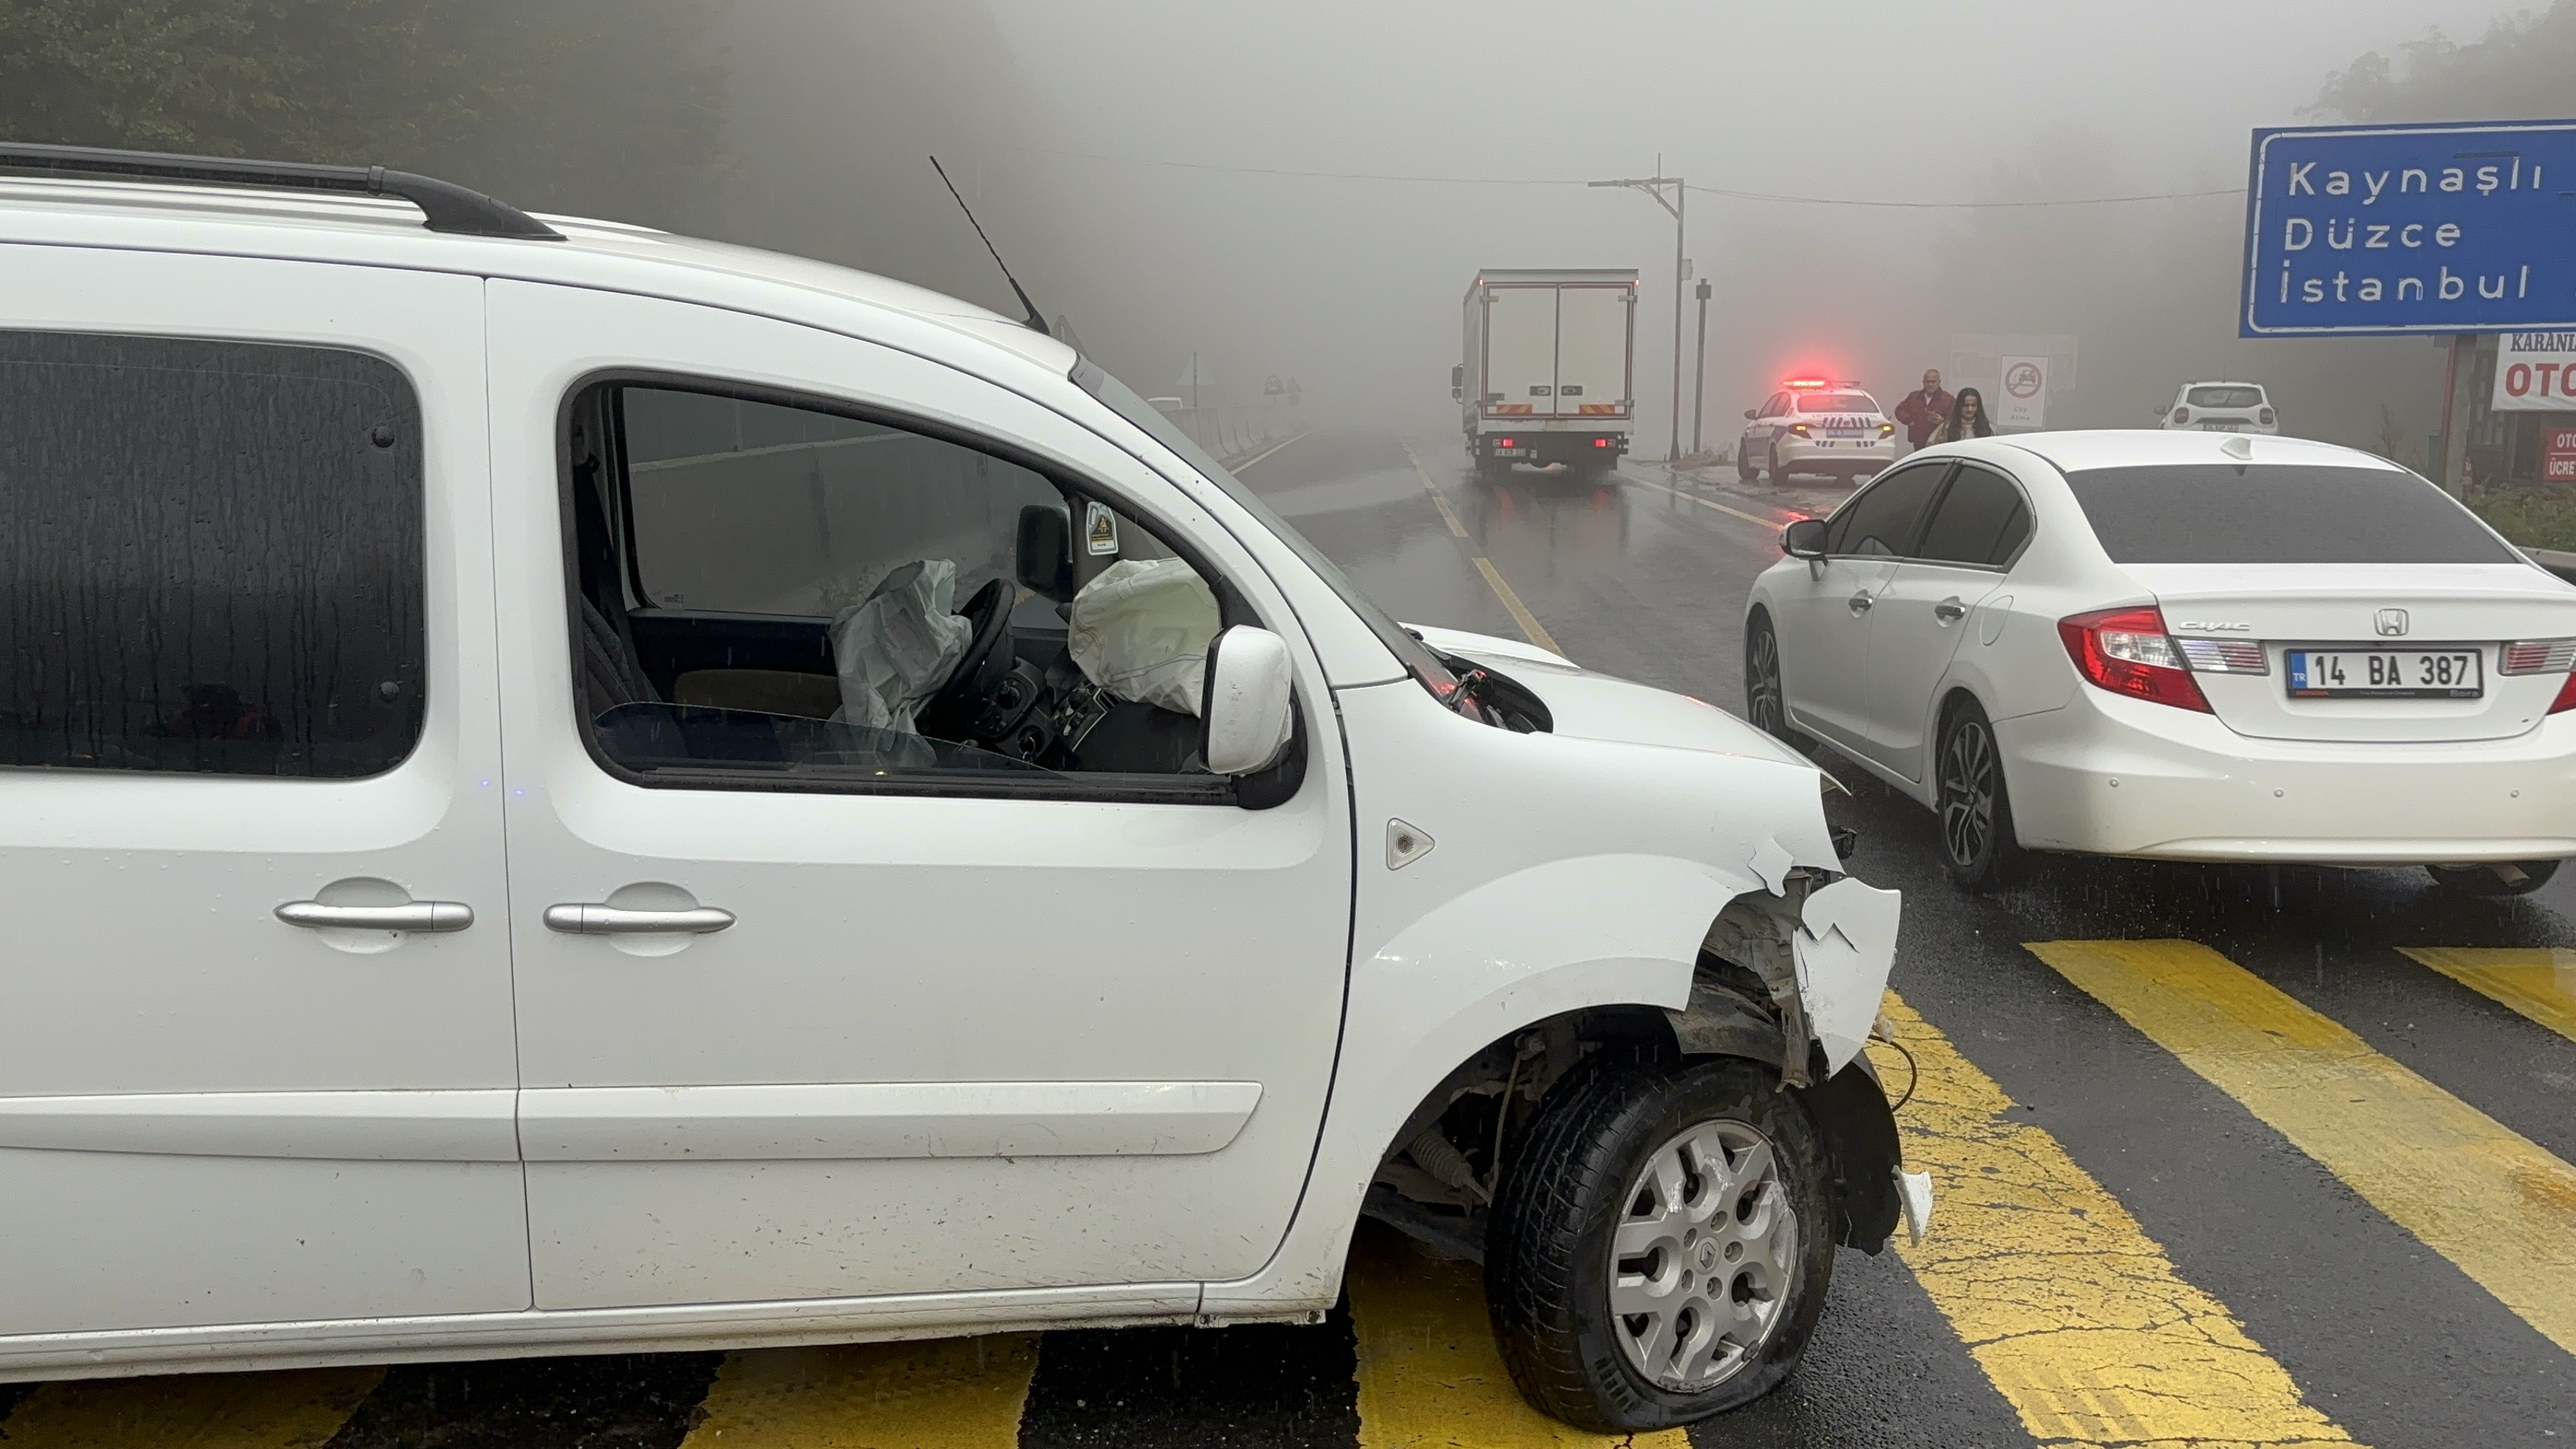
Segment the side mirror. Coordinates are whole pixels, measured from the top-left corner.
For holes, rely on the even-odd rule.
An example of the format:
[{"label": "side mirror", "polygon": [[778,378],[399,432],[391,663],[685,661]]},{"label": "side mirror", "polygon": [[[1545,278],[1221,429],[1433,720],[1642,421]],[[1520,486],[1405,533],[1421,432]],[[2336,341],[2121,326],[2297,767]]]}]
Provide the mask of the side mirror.
[{"label": "side mirror", "polygon": [[1453,386],[1451,390],[1453,401],[1463,401],[1463,388],[1459,387]]},{"label": "side mirror", "polygon": [[1825,520],[1808,518],[1794,521],[1782,530],[1780,543],[1783,553],[1791,557],[1812,560],[1823,558],[1826,526]]},{"label": "side mirror", "polygon": [[1746,409],[1742,416],[1747,420],[1755,420],[1758,416],[1758,409]]},{"label": "side mirror", "polygon": [[1203,679],[1201,754],[1207,770],[1224,777],[1254,774],[1276,764],[1291,739],[1294,722],[1292,669],[1286,642],[1275,633],[1255,626],[1237,626],[1221,631],[1209,644]]}]

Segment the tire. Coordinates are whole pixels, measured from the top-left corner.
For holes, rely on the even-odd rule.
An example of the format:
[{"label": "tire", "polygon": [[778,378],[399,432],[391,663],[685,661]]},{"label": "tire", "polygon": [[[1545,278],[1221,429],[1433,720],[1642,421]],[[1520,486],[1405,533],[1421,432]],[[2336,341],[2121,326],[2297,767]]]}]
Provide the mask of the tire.
[{"label": "tire", "polygon": [[1745,688],[1746,692],[1746,719],[1764,732],[1802,752],[1812,748],[1812,739],[1788,724],[1776,633],[1766,613],[1756,612],[1748,624],[1746,634]]},{"label": "tire", "polygon": [[1740,443],[1736,463],[1739,482],[1750,483],[1759,476],[1759,470],[1752,464],[1749,449]]},{"label": "tire", "polygon": [[1971,699],[1948,710],[1939,733],[1934,762],[1937,812],[1944,862],[1955,885],[1976,894],[2010,882],[2019,875],[2023,859],[2014,828],[2000,752],[1991,725],[1980,706]]},{"label": "tire", "polygon": [[1767,478],[1774,486],[1784,484],[1788,481],[1788,474],[1783,470],[1775,443],[1768,449]]},{"label": "tire", "polygon": [[2462,895],[2481,898],[2501,898],[2528,894],[2546,885],[2554,876],[2562,862],[2554,860],[2512,862],[2524,874],[2520,882],[2507,882],[2487,866],[2427,866],[2426,870],[2435,886]]},{"label": "tire", "polygon": [[[1622,1433],[1682,1426],[1750,1402],[1779,1385],[1801,1360],[1829,1291],[1834,1249],[1826,1146],[1803,1104],[1782,1091],[1775,1070],[1731,1057],[1682,1066],[1656,1063],[1613,1049],[1598,1052],[1553,1089],[1502,1175],[1488,1233],[1486,1296],[1500,1354],[1520,1392],[1540,1411],[1588,1431]],[[1712,1297],[1706,1286],[1719,1273],[1727,1286]]]}]

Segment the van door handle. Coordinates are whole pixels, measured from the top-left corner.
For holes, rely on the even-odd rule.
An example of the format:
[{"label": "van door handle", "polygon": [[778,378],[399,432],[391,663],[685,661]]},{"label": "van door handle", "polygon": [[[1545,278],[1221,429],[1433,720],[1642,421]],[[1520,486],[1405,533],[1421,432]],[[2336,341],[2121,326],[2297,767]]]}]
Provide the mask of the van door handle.
[{"label": "van door handle", "polygon": [[714,907],[662,910],[621,909],[602,903],[568,903],[547,906],[543,918],[549,929],[568,934],[620,935],[625,934],[703,934],[721,931],[735,924],[736,916],[729,911]]},{"label": "van door handle", "polygon": [[1853,595],[1847,602],[1848,610],[1856,616],[1867,613],[1874,605],[1873,599],[1864,591]]},{"label": "van door handle", "polygon": [[338,929],[430,933],[451,933],[469,928],[476,918],[471,906],[461,902],[425,901],[383,906],[335,905],[312,900],[284,902],[275,908],[274,916],[283,923],[308,929]]},{"label": "van door handle", "polygon": [[1935,604],[1933,611],[1936,617],[1944,624],[1956,622],[1965,616],[1966,608],[1956,595]]}]

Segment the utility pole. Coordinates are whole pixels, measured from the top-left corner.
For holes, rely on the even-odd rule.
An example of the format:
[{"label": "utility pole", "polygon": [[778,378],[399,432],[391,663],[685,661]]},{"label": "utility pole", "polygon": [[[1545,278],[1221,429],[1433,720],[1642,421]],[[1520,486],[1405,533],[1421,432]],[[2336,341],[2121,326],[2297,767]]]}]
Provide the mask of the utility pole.
[{"label": "utility pole", "polygon": [[1679,388],[1683,307],[1686,265],[1684,253],[1686,184],[1682,178],[1662,176],[1662,156],[1658,154],[1656,175],[1645,178],[1624,178],[1587,182],[1590,187],[1617,187],[1637,190],[1648,194],[1673,217],[1676,223],[1671,420],[1672,425],[1668,451],[1668,462],[1679,458]]},{"label": "utility pole", "polygon": [[1708,304],[1712,291],[1711,284],[1702,278],[1694,288],[1698,305],[1697,338],[1697,357],[1694,376],[1694,446],[1692,452],[1695,457],[1704,450],[1702,423],[1705,399],[1706,328]]}]

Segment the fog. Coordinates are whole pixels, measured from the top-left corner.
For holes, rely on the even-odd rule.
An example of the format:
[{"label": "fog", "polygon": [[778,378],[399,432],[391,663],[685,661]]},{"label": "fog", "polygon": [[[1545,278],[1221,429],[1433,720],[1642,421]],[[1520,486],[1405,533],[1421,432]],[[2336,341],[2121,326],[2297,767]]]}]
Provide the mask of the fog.
[{"label": "fog", "polygon": [[[938,149],[1046,314],[1071,317],[1087,349],[1145,393],[1170,393],[1193,351],[1214,378],[1208,401],[1250,401],[1266,377],[1296,378],[1315,417],[1445,434],[1461,292],[1478,266],[1635,266],[1645,275],[1638,334],[1639,453],[1661,455],[1670,414],[1674,224],[1647,196],[1579,183],[1664,170],[1718,191],[1908,205],[1811,204],[1695,190],[1688,199],[1688,254],[1712,286],[1705,400],[1710,447],[1730,445],[1742,411],[1792,369],[1861,380],[1890,404],[1965,334],[2072,335],[2079,365],[2052,401],[2052,426],[2141,426],[2185,379],[2228,377],[2268,383],[2290,432],[2380,447],[2386,407],[2401,458],[2435,425],[2442,356],[2423,339],[2239,341],[2234,316],[2249,129],[2302,122],[2335,71],[2438,30],[2473,40],[2501,13],[2494,0],[2225,3],[1711,5],[1658,0],[1242,6],[1145,0],[1077,7],[1037,0],[922,5],[744,0],[727,12],[725,235],[865,266],[1016,313],[1008,291],[922,158]],[[2213,192],[2152,201],[1978,208],[1953,205]]]}]

